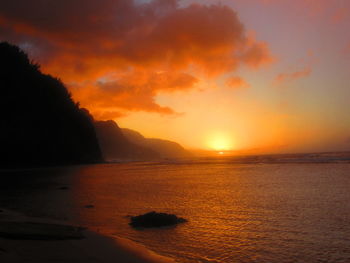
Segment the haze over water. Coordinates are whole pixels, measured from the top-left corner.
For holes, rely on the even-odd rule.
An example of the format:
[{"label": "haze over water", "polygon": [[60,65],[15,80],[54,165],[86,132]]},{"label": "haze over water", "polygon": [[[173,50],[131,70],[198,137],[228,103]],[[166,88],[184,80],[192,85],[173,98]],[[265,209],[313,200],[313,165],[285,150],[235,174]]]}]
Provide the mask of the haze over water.
[{"label": "haze over water", "polygon": [[[28,181],[24,180],[30,172],[22,172],[16,175],[12,173],[8,180],[18,181],[16,187],[17,191],[2,189],[1,202],[10,207],[33,215],[46,216],[87,226],[102,233],[122,236],[141,243],[158,253],[172,257],[182,262],[350,262],[350,207],[349,178],[350,164],[348,158],[319,156],[311,162],[303,155],[292,160],[276,156],[263,163],[245,161],[241,162],[223,158],[200,159],[190,161],[159,163],[135,163],[92,165],[60,169],[38,170]],[[190,222],[171,228],[136,230],[128,225],[129,220],[128,215],[138,215],[152,210],[171,213],[187,218]],[[68,190],[60,190],[61,186],[69,186]],[[89,204],[93,204],[94,208],[84,208]]]}]

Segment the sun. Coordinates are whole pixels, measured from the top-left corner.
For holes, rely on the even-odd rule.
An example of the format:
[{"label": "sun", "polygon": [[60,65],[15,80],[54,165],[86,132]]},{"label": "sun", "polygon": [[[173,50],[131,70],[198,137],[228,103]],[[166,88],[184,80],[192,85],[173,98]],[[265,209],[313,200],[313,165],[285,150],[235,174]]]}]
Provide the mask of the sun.
[{"label": "sun", "polygon": [[207,141],[207,147],[211,149],[220,152],[228,151],[233,149],[233,140],[231,136],[229,134],[221,132],[217,132],[210,135]]}]

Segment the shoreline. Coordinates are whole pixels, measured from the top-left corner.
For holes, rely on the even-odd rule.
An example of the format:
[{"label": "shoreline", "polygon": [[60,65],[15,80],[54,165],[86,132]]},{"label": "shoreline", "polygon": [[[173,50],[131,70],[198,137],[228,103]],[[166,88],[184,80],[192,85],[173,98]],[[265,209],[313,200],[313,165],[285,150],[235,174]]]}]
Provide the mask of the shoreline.
[{"label": "shoreline", "polygon": [[[70,239],[58,240],[52,239],[48,240],[36,239],[10,239],[0,236],[0,262],[9,263],[25,263],[68,262],[105,263],[109,262],[134,263],[175,263],[175,260],[159,255],[143,246],[130,240],[119,237],[103,235],[85,228],[82,232],[84,238],[80,239]],[[29,217],[19,213],[5,209],[0,208],[0,226],[6,222],[10,222],[19,226],[29,222],[34,223],[39,226],[43,225],[47,226],[68,225],[60,221],[42,218]],[[30,233],[33,229],[19,227],[24,235]],[[63,234],[57,232],[58,236]],[[14,230],[18,233],[18,229]]]}]

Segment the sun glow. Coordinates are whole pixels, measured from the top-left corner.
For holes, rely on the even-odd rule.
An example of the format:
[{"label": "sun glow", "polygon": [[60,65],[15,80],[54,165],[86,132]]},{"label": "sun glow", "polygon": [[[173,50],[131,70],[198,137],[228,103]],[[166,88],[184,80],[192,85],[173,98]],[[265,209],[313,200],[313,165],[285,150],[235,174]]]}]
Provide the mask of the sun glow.
[{"label": "sun glow", "polygon": [[209,148],[222,153],[219,154],[223,154],[223,150],[224,151],[232,150],[233,146],[233,142],[231,136],[228,134],[220,132],[221,133],[216,133],[211,135],[207,141],[207,145]]}]

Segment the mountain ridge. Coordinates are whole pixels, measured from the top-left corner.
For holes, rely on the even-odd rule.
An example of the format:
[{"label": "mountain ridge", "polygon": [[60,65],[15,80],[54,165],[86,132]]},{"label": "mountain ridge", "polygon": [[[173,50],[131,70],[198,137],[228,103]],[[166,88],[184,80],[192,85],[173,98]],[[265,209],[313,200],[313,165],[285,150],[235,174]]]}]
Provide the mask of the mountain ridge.
[{"label": "mountain ridge", "polygon": [[125,128],[120,128],[116,122],[112,120],[108,120],[106,121],[96,121],[94,123],[98,139],[104,156],[107,161],[137,160],[142,161],[157,160],[171,158],[182,158],[189,157],[192,155],[184,149],[180,144],[171,141],[154,138],[145,138],[140,132]]},{"label": "mountain ridge", "polygon": [[134,143],[151,149],[159,153],[162,158],[185,158],[190,157],[193,155],[178,143],[173,141],[156,138],[147,138],[137,131],[127,128],[121,128],[123,133],[130,141]]}]

